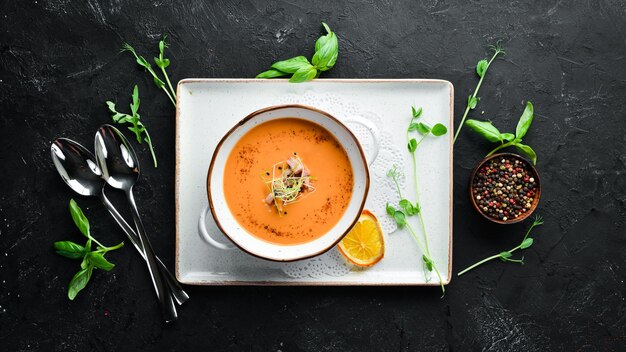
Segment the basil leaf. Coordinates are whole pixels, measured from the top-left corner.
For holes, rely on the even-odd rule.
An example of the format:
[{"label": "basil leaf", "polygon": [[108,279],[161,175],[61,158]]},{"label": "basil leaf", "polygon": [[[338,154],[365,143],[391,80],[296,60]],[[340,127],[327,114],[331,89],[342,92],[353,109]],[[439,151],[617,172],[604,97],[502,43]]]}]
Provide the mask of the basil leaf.
[{"label": "basil leaf", "polygon": [[330,69],[335,65],[338,55],[338,40],[336,35],[330,29],[326,23],[322,22],[327,32],[327,35],[320,37],[316,42],[315,49],[315,53],[311,61],[312,64],[320,71],[326,71]]},{"label": "basil leaf", "polygon": [[305,56],[298,56],[297,57],[291,58],[283,61],[279,61],[273,64],[271,68],[282,72],[289,73],[294,73],[300,69],[304,67],[310,67],[311,65]]},{"label": "basil leaf", "polygon": [[387,214],[393,217],[396,211],[396,210],[393,206],[388,203],[386,205],[386,210]]},{"label": "basil leaf", "polygon": [[465,124],[477,133],[485,138],[491,142],[501,142],[501,135],[498,129],[489,122],[485,121],[480,121],[472,119],[468,119]]},{"label": "basil leaf", "polygon": [[516,143],[514,146],[521,152],[523,153],[530,158],[534,165],[535,163],[536,165],[537,157],[537,156],[535,152],[530,146],[519,143]]},{"label": "basil leaf", "polygon": [[70,241],[62,241],[54,243],[54,248],[56,249],[56,253],[65,257],[72,259],[78,259],[82,258],[85,254],[85,248],[80,245]]},{"label": "basil leaf", "polygon": [[400,227],[400,228],[406,225],[406,217],[404,213],[400,211],[395,211],[394,216],[394,218],[398,227]]},{"label": "basil leaf", "polygon": [[481,60],[477,63],[476,70],[478,76],[482,78],[484,75],[487,69],[488,65],[488,61],[486,60]]},{"label": "basil leaf", "polygon": [[85,288],[90,279],[93,270],[93,266],[89,266],[82,269],[74,275],[72,279],[69,284],[68,291],[68,299],[73,300],[80,291]]},{"label": "basil leaf", "polygon": [[533,244],[533,238],[527,238],[521,243],[520,247],[521,249],[525,249],[529,247]]},{"label": "basil leaf", "polygon": [[287,75],[287,73],[275,69],[272,69],[262,72],[255,77],[255,78],[259,79],[266,78],[272,78],[279,77]]},{"label": "basil leaf", "polygon": [[88,237],[90,233],[90,227],[89,222],[79,206],[77,204],[74,199],[71,199],[69,205],[71,215],[73,220],[75,224],[82,234]]},{"label": "basil leaf", "polygon": [[432,134],[435,136],[441,136],[447,133],[447,127],[442,124],[438,123],[436,124],[435,124],[431,130]]},{"label": "basil leaf", "polygon": [[312,80],[316,76],[317,72],[316,68],[310,65],[306,66],[308,67],[303,67],[295,72],[291,78],[290,78],[289,82],[294,83],[299,83]]},{"label": "basil leaf", "polygon": [[500,136],[502,140],[509,142],[514,140],[516,136],[511,133],[502,133]]},{"label": "basil leaf", "polygon": [[479,98],[471,96],[468,97],[468,101],[467,105],[471,108],[469,109],[474,109],[476,106],[478,102]]},{"label": "basil leaf", "polygon": [[533,106],[531,102],[527,102],[526,108],[525,109],[518,122],[516,129],[516,138],[521,139],[525,136],[532,122],[534,115],[534,111]]},{"label": "basil leaf", "polygon": [[423,111],[422,107],[420,107],[417,109],[414,107],[412,107],[412,113],[414,118],[419,118],[421,115]]},{"label": "basil leaf", "polygon": [[91,252],[86,255],[86,259],[87,259],[89,263],[96,267],[104,270],[109,271],[115,267],[115,265],[104,258],[104,257],[101,253],[95,252]]},{"label": "basil leaf", "polygon": [[414,138],[410,140],[407,146],[409,151],[412,153],[415,152],[415,151],[417,147],[417,142],[415,138]]}]

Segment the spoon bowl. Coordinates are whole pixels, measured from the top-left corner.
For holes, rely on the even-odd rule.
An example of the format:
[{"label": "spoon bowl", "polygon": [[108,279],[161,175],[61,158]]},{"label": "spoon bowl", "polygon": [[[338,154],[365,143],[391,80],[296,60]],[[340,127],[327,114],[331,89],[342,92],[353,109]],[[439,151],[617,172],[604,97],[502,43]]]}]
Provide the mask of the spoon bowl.
[{"label": "spoon bowl", "polygon": [[97,162],[101,169],[103,177],[108,184],[114,188],[128,191],[132,189],[140,174],[140,169],[137,156],[129,142],[118,129],[110,125],[103,125],[98,130],[95,137],[95,150]]},{"label": "spoon bowl", "polygon": [[57,138],[51,146],[51,154],[55,167],[65,183],[73,190],[77,193],[84,196],[99,196],[105,181],[102,178],[102,172],[97,163],[96,159],[92,153],[78,143],[72,140],[64,138]]}]

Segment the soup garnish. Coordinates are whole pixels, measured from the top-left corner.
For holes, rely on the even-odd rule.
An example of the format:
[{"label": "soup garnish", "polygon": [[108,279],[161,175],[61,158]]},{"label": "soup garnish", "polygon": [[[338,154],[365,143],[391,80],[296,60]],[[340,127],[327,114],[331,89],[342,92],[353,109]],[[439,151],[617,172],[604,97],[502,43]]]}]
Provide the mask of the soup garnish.
[{"label": "soup garnish", "polygon": [[295,151],[294,155],[285,161],[276,163],[272,166],[271,171],[266,171],[262,178],[268,188],[269,192],[264,201],[269,205],[274,205],[281,216],[284,214],[284,207],[288,205],[299,201],[305,198],[315,191],[310,172]]}]

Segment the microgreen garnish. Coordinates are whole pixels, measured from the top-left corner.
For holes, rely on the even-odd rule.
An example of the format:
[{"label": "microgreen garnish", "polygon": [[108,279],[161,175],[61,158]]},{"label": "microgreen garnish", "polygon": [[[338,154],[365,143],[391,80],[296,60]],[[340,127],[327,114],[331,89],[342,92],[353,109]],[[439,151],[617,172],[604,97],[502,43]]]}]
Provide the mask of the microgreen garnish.
[{"label": "microgreen garnish", "polygon": [[[132,96],[132,101],[130,105],[131,115],[118,112],[115,105],[112,101],[107,101],[106,103],[110,112],[111,112],[113,121],[119,124],[133,124],[128,129],[133,132],[134,132],[137,140],[140,145],[144,140],[148,145],[153,159],[154,167],[157,168],[157,162],[150,136],[144,124],[140,120],[140,115],[138,112],[140,101],[137,84],[136,86],[135,84]],[[141,134],[145,135],[143,138]]]},{"label": "microgreen garnish", "polygon": [[277,163],[273,165],[271,171],[265,171],[261,177],[268,188],[269,193],[264,201],[269,205],[275,205],[279,215],[286,214],[283,207],[301,200],[308,196],[316,190],[311,181],[311,177],[308,169],[297,154],[295,153],[286,161]]},{"label": "microgreen garnish", "polygon": [[505,262],[511,262],[518,263],[524,265],[524,256],[520,259],[512,259],[512,253],[519,249],[523,250],[529,248],[534,243],[534,239],[528,236],[534,227],[542,225],[544,223],[541,217],[537,215],[535,218],[533,223],[527,231],[521,243],[517,246],[508,251],[504,251],[490,257],[484,259],[474,264],[458,273],[457,275],[460,276],[469,271],[491,260],[496,259],[500,259]]},{"label": "microgreen garnish", "polygon": [[122,52],[129,51],[135,57],[137,64],[145,68],[151,75],[156,86],[164,91],[174,106],[176,106],[176,93],[172,86],[168,75],[165,69],[170,65],[170,60],[164,57],[164,50],[169,46],[166,42],[166,37],[165,36],[159,43],[159,57],[155,57],[153,58],[156,65],[160,68],[164,78],[167,83],[167,87],[161,78],[159,78],[149,62],[142,56],[137,54],[134,48],[129,43],[124,43],[121,50]]},{"label": "microgreen garnish", "polygon": [[455,143],[459,133],[464,124],[469,111],[475,109],[480,98],[477,95],[488,69],[497,56],[501,54],[504,55],[505,53],[501,45],[500,40],[494,45],[490,46],[491,51],[493,52],[492,58],[488,61],[484,59],[479,61],[476,66],[476,73],[480,78],[474,91],[473,94],[468,97],[467,105],[464,114],[460,123],[454,136],[454,141]]},{"label": "microgreen garnish", "polygon": [[315,52],[310,62],[305,56],[299,56],[281,61],[275,62],[270,69],[257,75],[256,78],[271,78],[292,75],[289,82],[298,83],[308,81],[318,77],[324,71],[330,70],[335,64],[338,56],[338,42],[336,34],[332,32],[326,23],[322,22],[327,34],[322,36],[316,41],[315,48]]},{"label": "microgreen garnish", "polygon": [[[424,219],[419,200],[419,188],[417,176],[417,165],[416,152],[419,146],[425,138],[431,135],[438,137],[447,133],[447,129],[443,124],[437,123],[432,127],[421,118],[423,112],[422,108],[418,108],[412,107],[412,116],[406,133],[407,143],[407,148],[411,155],[413,164],[413,178],[415,183],[416,195],[416,200],[414,203],[403,197],[402,191],[399,186],[400,171],[395,166],[387,172],[387,176],[392,179],[396,188],[398,196],[400,200],[397,208],[387,203],[386,208],[387,214],[395,220],[398,228],[402,228],[406,227],[416,242],[422,253],[422,259],[425,273],[435,271],[440,283],[442,294],[446,293],[440,273],[432,258],[429,248],[427,234]],[[422,237],[418,236],[408,220],[408,218],[417,214],[422,232]],[[412,137],[412,132],[420,134],[419,140]]]},{"label": "microgreen garnish", "polygon": [[534,115],[534,110],[531,102],[527,102],[525,109],[518,122],[516,129],[515,134],[509,133],[501,133],[491,122],[469,119],[466,123],[471,129],[489,141],[495,143],[499,142],[501,144],[486,155],[489,156],[501,149],[512,146],[516,148],[522,153],[528,156],[535,165],[538,157],[537,156],[533,149],[529,146],[521,143],[523,138],[526,134],[532,122]]},{"label": "microgreen garnish", "polygon": [[[60,241],[54,243],[54,247],[59,255],[72,259],[82,259],[81,264],[81,268],[74,276],[70,282],[68,288],[68,299],[73,300],[80,291],[85,288],[91,277],[94,268],[97,268],[109,271],[116,266],[105,258],[106,253],[122,247],[125,244],[122,242],[117,245],[111,247],[107,247],[103,245],[91,236],[89,221],[75,201],[71,199],[69,205],[70,213],[75,224],[80,231],[87,239],[85,246],[69,241]],[[94,252],[91,250],[92,242],[97,244],[97,248]]]}]

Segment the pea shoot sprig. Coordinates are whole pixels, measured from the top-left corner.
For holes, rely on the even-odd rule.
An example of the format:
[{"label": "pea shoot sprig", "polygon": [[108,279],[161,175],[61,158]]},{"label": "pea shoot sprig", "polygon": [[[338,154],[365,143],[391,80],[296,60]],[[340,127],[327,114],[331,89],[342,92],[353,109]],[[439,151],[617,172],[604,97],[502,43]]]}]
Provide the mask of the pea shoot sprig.
[{"label": "pea shoot sprig", "polygon": [[537,156],[534,150],[529,146],[521,143],[524,136],[525,136],[529,129],[534,117],[534,109],[531,102],[527,102],[525,109],[518,122],[515,133],[501,133],[490,121],[481,121],[469,119],[466,123],[471,129],[489,141],[500,144],[485,156],[490,156],[500,149],[512,146],[518,149],[522,153],[529,157],[534,164],[536,164]]},{"label": "pea shoot sprig", "polygon": [[[434,270],[438,278],[442,293],[445,294],[445,290],[440,273],[433,259],[429,249],[428,240],[422,209],[419,199],[419,187],[417,175],[417,165],[416,152],[420,144],[430,135],[437,137],[441,136],[447,133],[447,128],[442,124],[438,123],[431,127],[422,119],[420,120],[423,110],[419,108],[412,107],[412,116],[406,132],[407,144],[407,148],[411,155],[413,164],[413,178],[415,183],[416,197],[416,201],[412,202],[404,197],[402,191],[399,186],[400,171],[395,167],[388,171],[387,176],[391,178],[395,184],[397,193],[400,200],[397,208],[387,203],[386,208],[387,214],[395,220],[398,228],[402,228],[406,227],[414,239],[422,253],[422,258],[425,274]],[[406,217],[417,215],[421,226],[422,237],[420,238]],[[416,133],[421,136],[419,140],[411,136]],[[428,275],[425,275],[428,281]]]},{"label": "pea shoot sprig", "polygon": [[480,78],[474,91],[473,94],[468,97],[467,105],[464,114],[455,134],[453,142],[456,142],[458,135],[464,124],[469,111],[475,109],[480,99],[477,95],[482,84],[485,76],[489,68],[492,63],[496,58],[499,54],[505,55],[505,52],[501,45],[499,40],[495,45],[489,46],[493,54],[490,60],[488,61],[485,59],[478,61],[476,68],[476,73]]},{"label": "pea shoot sprig", "polygon": [[[82,259],[80,266],[82,267],[73,277],[68,286],[68,299],[73,300],[79,292],[85,288],[89,281],[95,268],[104,269],[106,272],[111,270],[116,266],[105,258],[106,253],[121,248],[124,244],[123,242],[111,247],[104,246],[91,236],[89,221],[75,201],[71,199],[69,205],[70,213],[75,224],[80,231],[87,239],[86,244],[83,246],[71,241],[63,241],[55,242],[54,245],[57,254],[72,259]],[[97,244],[97,249],[92,252],[92,243]]]},{"label": "pea shoot sprig", "polygon": [[138,111],[140,105],[140,101],[137,84],[136,86],[135,84],[132,96],[132,101],[130,105],[131,114],[121,113],[116,110],[116,104],[111,101],[107,101],[106,103],[111,114],[114,122],[120,124],[129,124],[133,125],[127,128],[131,131],[134,132],[138,143],[146,142],[150,150],[155,168],[157,168],[157,161],[154,150],[149,133],[144,124],[140,120],[141,117]]},{"label": "pea shoot sprig", "polygon": [[292,75],[289,82],[298,83],[308,81],[318,77],[324,71],[330,70],[335,65],[338,55],[338,40],[336,34],[332,32],[326,23],[322,22],[327,34],[320,37],[315,44],[315,52],[310,62],[306,57],[302,56],[295,57],[272,64],[270,69],[257,75],[256,78],[273,78]]},{"label": "pea shoot sprig", "polygon": [[534,238],[529,237],[530,233],[536,226],[540,226],[544,223],[541,216],[537,215],[535,218],[533,223],[527,231],[521,243],[517,246],[507,251],[504,251],[497,254],[484,259],[474,264],[458,273],[457,275],[460,276],[469,271],[485,263],[494,259],[500,259],[505,262],[511,262],[515,263],[524,264],[524,256],[520,259],[512,259],[512,253],[518,250],[523,250],[531,247],[534,242]]},{"label": "pea shoot sprig", "polygon": [[137,54],[134,48],[129,43],[124,43],[120,52],[128,51],[135,57],[137,64],[146,69],[147,72],[153,77],[153,81],[158,88],[163,90],[175,107],[176,105],[176,93],[171,83],[168,75],[166,69],[170,64],[170,60],[165,57],[164,52],[169,46],[166,41],[166,37],[163,37],[163,39],[159,41],[159,57],[154,57],[153,59],[155,64],[161,71],[164,78],[167,83],[167,88],[165,82],[158,76],[147,59],[142,56]]}]

